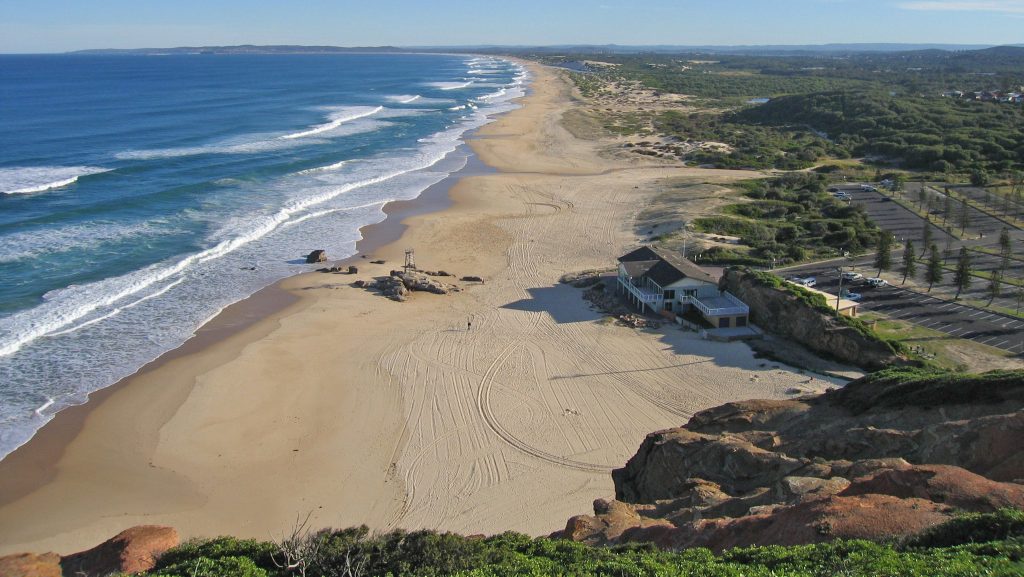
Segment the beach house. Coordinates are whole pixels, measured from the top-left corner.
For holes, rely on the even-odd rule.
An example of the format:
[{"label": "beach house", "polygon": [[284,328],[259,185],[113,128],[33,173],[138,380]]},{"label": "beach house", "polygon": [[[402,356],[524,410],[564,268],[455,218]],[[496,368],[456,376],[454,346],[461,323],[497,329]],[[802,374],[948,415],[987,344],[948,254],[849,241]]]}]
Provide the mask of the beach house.
[{"label": "beach house", "polygon": [[642,312],[649,312],[674,317],[694,308],[713,328],[727,328],[744,327],[748,325],[749,307],[735,296],[719,289],[715,278],[709,273],[688,260],[666,251],[644,246],[619,258],[617,290]]}]

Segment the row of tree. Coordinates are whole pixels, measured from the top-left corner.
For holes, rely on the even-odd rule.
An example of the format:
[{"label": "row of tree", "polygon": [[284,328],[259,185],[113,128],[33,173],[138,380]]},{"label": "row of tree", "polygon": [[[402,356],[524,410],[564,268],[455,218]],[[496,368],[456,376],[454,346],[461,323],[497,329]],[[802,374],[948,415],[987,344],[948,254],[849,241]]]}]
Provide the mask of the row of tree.
[{"label": "row of tree", "polygon": [[[936,243],[932,242],[931,223],[926,219],[923,230],[923,243],[924,247],[919,256],[912,240],[907,240],[904,246],[900,271],[903,276],[902,282],[917,275],[919,261],[924,264],[924,280],[928,285],[928,292],[931,292],[933,285],[942,282],[945,275],[944,263],[945,259]],[[1000,234],[999,245],[1000,265],[988,275],[987,294],[990,305],[994,299],[1003,295],[1003,287],[1012,256],[1012,241],[1007,228],[1003,228]],[[966,246],[961,246],[952,278],[956,291],[955,300],[959,299],[962,292],[971,286],[974,274],[971,252]],[[892,245],[895,237],[884,230],[879,236],[874,264],[879,273],[892,269]],[[1024,299],[1024,283],[1018,285],[1017,295],[1019,301]]]}]

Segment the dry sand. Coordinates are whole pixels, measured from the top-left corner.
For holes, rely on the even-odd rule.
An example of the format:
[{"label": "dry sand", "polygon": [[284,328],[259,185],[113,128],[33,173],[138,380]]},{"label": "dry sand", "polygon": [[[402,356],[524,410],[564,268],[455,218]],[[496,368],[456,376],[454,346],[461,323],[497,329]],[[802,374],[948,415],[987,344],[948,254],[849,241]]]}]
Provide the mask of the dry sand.
[{"label": "dry sand", "polygon": [[571,103],[569,86],[558,73],[534,67],[535,83],[524,107],[483,128],[472,145],[480,158],[503,172],[462,179],[450,192],[454,205],[441,212],[411,217],[401,240],[373,252],[387,265],[360,264],[360,279],[384,273],[401,260],[403,248],[414,247],[420,267],[483,276],[487,282],[449,296],[418,294],[401,304],[350,286],[353,276],[305,274],[279,284],[298,300],[228,337],[150,368],[54,423],[0,469],[0,552],[53,550],[64,554],[89,547],[134,524],[168,524],[189,536],[235,535],[260,538],[279,536],[310,511],[312,525],[431,528],[479,534],[515,530],[537,535],[561,528],[570,515],[588,512],[593,499],[614,494],[609,469],[623,465],[650,431],[683,424],[693,412],[731,400],[783,397],[788,387],[813,388],[827,383],[756,359],[744,344],[712,344],[671,326],[643,331],[614,326],[587,307],[578,290],[557,283],[562,273],[612,265],[615,256],[636,242],[632,221],[666,176],[721,183],[750,175],[604,160],[596,153],[603,143],[575,139],[558,122]]}]

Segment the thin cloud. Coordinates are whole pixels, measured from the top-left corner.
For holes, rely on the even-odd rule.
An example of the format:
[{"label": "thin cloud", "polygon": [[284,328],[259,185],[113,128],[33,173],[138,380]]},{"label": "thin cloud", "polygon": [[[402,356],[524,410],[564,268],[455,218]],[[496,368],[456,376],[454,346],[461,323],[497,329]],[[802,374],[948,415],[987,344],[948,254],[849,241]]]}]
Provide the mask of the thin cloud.
[{"label": "thin cloud", "polygon": [[1024,0],[925,0],[921,1],[904,2],[899,5],[902,9],[924,11],[971,11],[992,12],[1008,14],[1024,14]]}]

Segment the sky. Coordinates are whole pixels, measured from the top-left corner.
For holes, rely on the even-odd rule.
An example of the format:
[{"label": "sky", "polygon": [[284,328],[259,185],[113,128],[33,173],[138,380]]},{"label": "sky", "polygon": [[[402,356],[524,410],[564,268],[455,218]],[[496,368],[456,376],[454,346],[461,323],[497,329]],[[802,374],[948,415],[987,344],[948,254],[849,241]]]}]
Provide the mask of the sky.
[{"label": "sky", "polygon": [[617,44],[638,45],[664,44],[697,45],[867,43],[1024,44],[1024,0],[457,0],[0,0],[0,53],[58,52],[92,48],[127,48],[247,44],[285,44],[357,46]]}]

